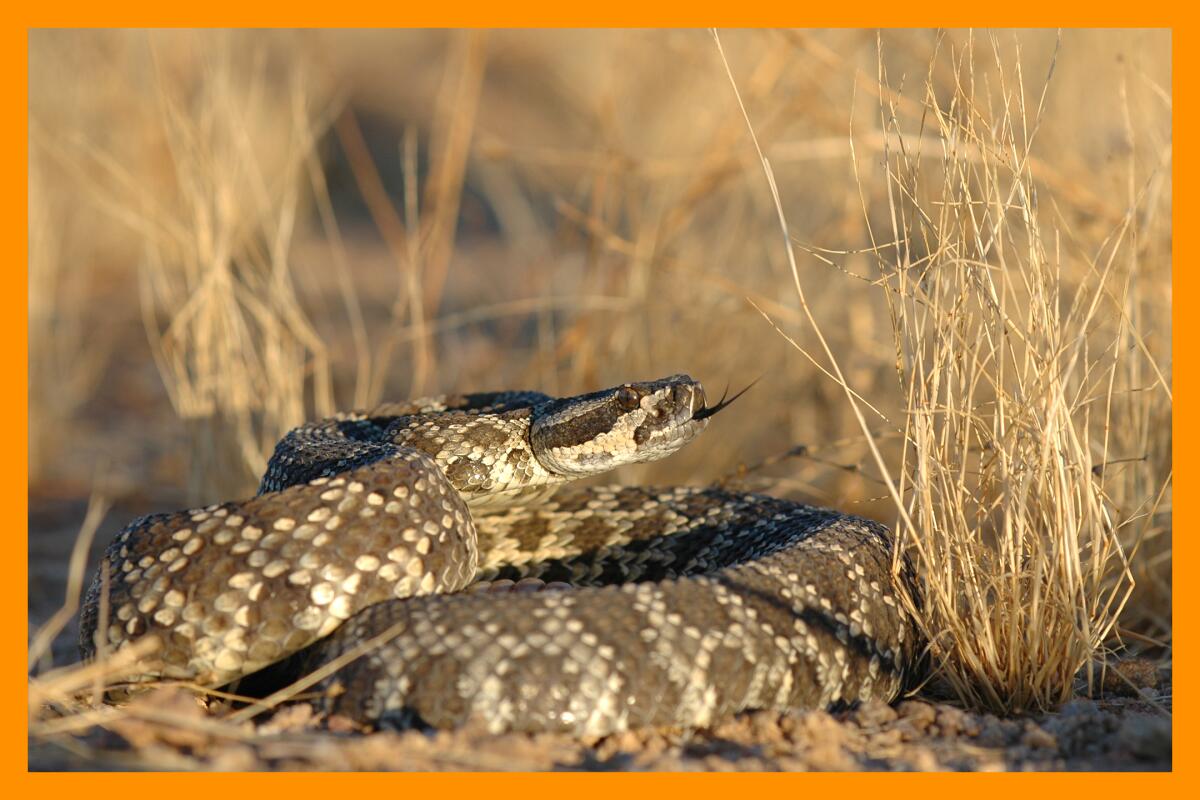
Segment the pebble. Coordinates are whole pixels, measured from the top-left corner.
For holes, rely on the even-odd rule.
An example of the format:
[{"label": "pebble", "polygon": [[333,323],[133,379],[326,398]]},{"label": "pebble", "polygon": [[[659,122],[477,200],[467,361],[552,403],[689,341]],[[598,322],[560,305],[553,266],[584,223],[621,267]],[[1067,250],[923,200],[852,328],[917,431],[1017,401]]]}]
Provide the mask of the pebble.
[{"label": "pebble", "polygon": [[1120,737],[1137,757],[1146,760],[1170,760],[1172,756],[1172,727],[1170,719],[1162,716],[1137,714],[1128,716],[1123,720],[1119,733]]},{"label": "pebble", "polygon": [[1015,742],[1020,729],[1016,723],[1009,720],[1001,720],[988,713],[983,719],[980,730],[976,738],[977,744],[984,747],[1005,747]]},{"label": "pebble", "polygon": [[1088,716],[1095,715],[1098,711],[1098,705],[1093,701],[1086,698],[1077,698],[1065,704],[1059,709],[1059,713],[1063,716],[1067,717],[1074,716]]},{"label": "pebble", "polygon": [[1044,729],[1032,722],[1027,722],[1021,743],[1026,746],[1032,748],[1050,749],[1057,750],[1058,744],[1056,737]]},{"label": "pebble", "polygon": [[936,722],[941,736],[949,738],[962,734],[969,736],[977,736],[980,730],[979,724],[975,717],[958,708],[947,705],[940,705],[937,710]]},{"label": "pebble", "polygon": [[912,770],[927,772],[936,771],[943,769],[932,749],[928,747],[917,746],[912,748],[908,754],[909,766]]},{"label": "pebble", "polygon": [[1156,662],[1143,658],[1134,657],[1111,663],[1105,671],[1101,686],[1104,695],[1139,696],[1142,689],[1156,689],[1159,685],[1160,681]]},{"label": "pebble", "polygon": [[917,731],[925,731],[936,719],[937,712],[934,706],[927,702],[908,700],[899,704],[896,710],[899,716],[909,721]]},{"label": "pebble", "polygon": [[897,719],[897,711],[889,705],[878,699],[870,699],[860,704],[851,715],[852,719],[862,727],[878,727]]}]

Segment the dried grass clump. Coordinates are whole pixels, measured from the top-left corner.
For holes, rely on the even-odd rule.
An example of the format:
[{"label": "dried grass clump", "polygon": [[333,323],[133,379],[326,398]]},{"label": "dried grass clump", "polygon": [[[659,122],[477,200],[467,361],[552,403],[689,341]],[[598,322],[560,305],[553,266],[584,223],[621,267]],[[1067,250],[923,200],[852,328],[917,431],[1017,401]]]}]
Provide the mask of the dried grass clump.
[{"label": "dried grass clump", "polygon": [[[879,243],[870,222],[876,215],[860,182],[861,197],[894,336],[896,374],[904,399],[902,448],[897,467],[890,470],[866,420],[885,417],[850,385],[804,291],[773,169],[762,149],[717,36],[716,42],[770,185],[799,301],[820,348],[816,356],[784,335],[840,388],[865,437],[886,483],[898,511],[902,550],[913,552],[924,602],[908,601],[929,641],[936,668],[969,706],[1007,713],[1053,709],[1073,696],[1081,669],[1091,690],[1135,583],[1131,559],[1143,542],[1169,531],[1170,445],[1168,437],[1171,391],[1138,322],[1156,300],[1139,294],[1139,232],[1171,235],[1152,215],[1161,209],[1131,188],[1126,214],[1098,241],[1079,241],[1070,213],[1043,201],[1049,194],[1034,173],[1032,150],[1042,118],[1056,51],[1035,106],[1028,106],[1019,49],[1006,57],[995,37],[989,42],[994,64],[976,61],[974,36],[948,54],[955,78],[948,91],[932,77],[943,66],[935,50],[925,85],[920,130],[911,138],[901,126],[900,95],[889,88],[880,43],[879,92],[891,241]],[[942,150],[936,168],[925,162],[926,124]],[[1169,148],[1146,184],[1153,187],[1169,158]]]},{"label": "dried grass clump", "polygon": [[[326,124],[314,98],[321,94],[303,68],[280,69],[278,43],[247,32],[215,32],[203,38],[186,32],[122,33],[110,35],[40,36],[36,40],[37,79],[46,85],[33,130],[41,154],[47,155],[90,213],[101,218],[127,262],[114,265],[110,279],[139,299],[96,312],[122,324],[139,305],[150,349],[175,413],[188,427],[189,495],[193,503],[244,493],[254,483],[280,434],[309,416],[311,406],[326,413],[333,408],[329,355],[297,299],[289,253],[298,217],[304,214],[305,184],[318,136]],[[60,88],[86,99],[91,75],[113,71],[122,76],[124,88],[76,123],[68,124],[52,99]],[[31,285],[31,310],[53,300],[50,268],[56,252],[53,234],[31,240],[31,275],[48,277]],[[70,43],[81,54],[58,74],[53,60]],[[130,273],[129,252],[140,253],[141,267],[135,280]],[[49,410],[42,401],[31,416],[41,426]],[[55,362],[31,351],[31,359],[44,369]],[[81,337],[60,344],[75,350],[84,349]],[[81,368],[74,384],[61,381],[67,390],[89,375]]]},{"label": "dried grass clump", "polygon": [[[1138,230],[1147,226],[1143,194],[1132,191],[1126,213],[1114,229],[1098,240],[1086,238],[1033,173],[1031,160],[1055,61],[1030,105],[1017,51],[1006,58],[997,39],[990,40],[993,67],[976,63],[974,42],[949,55],[959,78],[949,95],[925,85],[926,122],[942,148],[937,169],[922,161],[924,141],[911,142],[898,127],[894,104],[881,103],[882,122],[896,137],[887,155],[892,242],[880,247],[880,288],[886,292],[896,341],[898,381],[906,399],[904,446],[897,487],[904,543],[916,556],[926,606],[919,613],[940,672],[970,705],[1008,713],[1053,708],[1073,696],[1076,675],[1085,669],[1090,687],[1135,582],[1130,562],[1139,544],[1157,525],[1170,482],[1169,449],[1160,432],[1168,428],[1171,390],[1140,329]],[[1154,463],[1156,471],[1127,469],[1128,462]]]}]

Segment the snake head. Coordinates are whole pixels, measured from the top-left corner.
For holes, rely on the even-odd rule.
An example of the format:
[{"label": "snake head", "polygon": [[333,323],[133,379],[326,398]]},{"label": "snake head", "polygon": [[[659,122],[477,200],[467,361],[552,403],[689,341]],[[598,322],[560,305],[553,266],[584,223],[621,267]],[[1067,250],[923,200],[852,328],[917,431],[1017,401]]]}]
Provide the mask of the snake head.
[{"label": "snake head", "polygon": [[705,394],[700,382],[681,374],[652,381],[629,383],[584,395],[552,400],[535,407],[532,413],[530,440],[535,457],[549,471],[567,477],[580,477],[600,473],[624,464],[657,460],[671,454],[695,438],[707,425]]}]

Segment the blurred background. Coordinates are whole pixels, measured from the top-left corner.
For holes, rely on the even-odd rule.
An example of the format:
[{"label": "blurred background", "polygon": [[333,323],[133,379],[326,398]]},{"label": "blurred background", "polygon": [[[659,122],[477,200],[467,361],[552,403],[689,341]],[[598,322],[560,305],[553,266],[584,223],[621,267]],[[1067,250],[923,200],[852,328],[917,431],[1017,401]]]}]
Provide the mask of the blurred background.
[{"label": "blurred background", "polygon": [[[453,391],[529,388],[562,395],[684,371],[703,381],[711,397],[762,379],[688,448],[666,461],[622,470],[615,481],[707,483],[722,479],[895,523],[896,513],[841,388],[821,371],[828,367],[797,297],[771,193],[713,36],[702,31],[31,31],[29,341],[30,629],[63,605],[69,557],[92,496],[103,499],[89,565],[115,531],[137,514],[250,496],[276,439],[306,418],[394,399]],[[951,104],[967,75],[982,106],[1024,107],[1032,173],[1066,285],[1114,257],[1145,352],[1169,380],[1171,361],[1171,41],[1169,31],[761,31],[722,31],[721,45],[778,186],[807,302],[850,386],[885,416],[871,419],[885,458],[897,459],[904,402],[888,303],[878,286],[881,246],[893,230],[889,152],[916,147],[913,164],[936,175],[945,147],[929,117],[928,102]],[[1139,583],[1124,624],[1155,637],[1170,633],[1170,496],[1137,560]],[[1144,494],[1157,493],[1170,472],[1170,403],[1147,391],[1137,414],[1149,450],[1123,453]],[[73,659],[70,630],[53,652],[56,663]],[[1135,231],[1114,244],[1113,231],[1135,213]]]}]

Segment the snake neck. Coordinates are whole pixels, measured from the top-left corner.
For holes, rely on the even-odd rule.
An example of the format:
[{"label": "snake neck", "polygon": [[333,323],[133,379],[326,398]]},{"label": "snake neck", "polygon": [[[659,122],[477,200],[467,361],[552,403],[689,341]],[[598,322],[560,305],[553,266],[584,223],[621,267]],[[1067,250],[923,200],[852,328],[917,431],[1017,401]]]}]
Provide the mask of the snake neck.
[{"label": "snake neck", "polygon": [[428,417],[410,417],[398,419],[387,432],[393,444],[422,451],[431,457],[474,512],[489,512],[527,505],[545,500],[558,486],[575,478],[549,470],[536,457],[530,441],[531,411],[526,408],[498,414],[446,414]]}]

